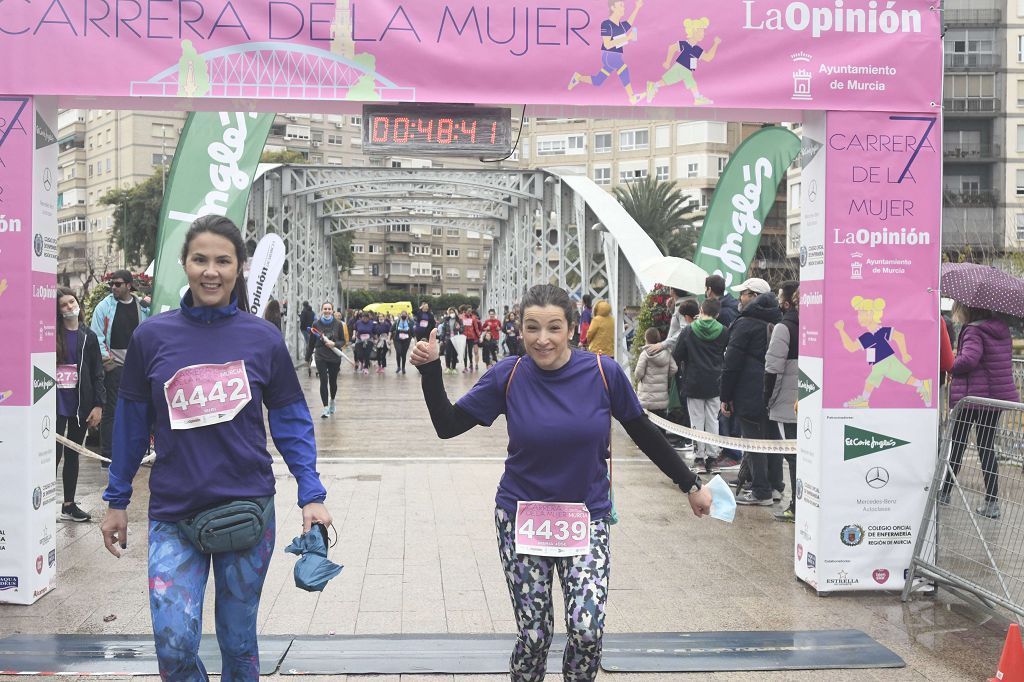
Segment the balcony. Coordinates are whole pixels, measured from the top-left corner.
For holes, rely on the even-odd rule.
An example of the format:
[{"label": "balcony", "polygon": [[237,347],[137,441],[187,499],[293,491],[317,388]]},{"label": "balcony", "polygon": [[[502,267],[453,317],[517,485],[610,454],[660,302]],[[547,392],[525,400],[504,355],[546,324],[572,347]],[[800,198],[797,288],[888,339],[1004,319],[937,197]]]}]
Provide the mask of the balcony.
[{"label": "balcony", "polygon": [[943,106],[945,113],[972,113],[991,114],[1001,110],[1001,99],[993,97],[952,97],[954,98],[943,98]]},{"label": "balcony", "polygon": [[988,53],[983,54],[975,53],[946,53],[944,56],[944,64],[946,71],[961,71],[978,69],[981,70],[992,71],[1001,65],[1001,55]]},{"label": "balcony", "polygon": [[943,156],[946,161],[963,161],[972,162],[993,160],[1000,155],[1001,150],[999,145],[986,142],[957,142],[944,146],[943,151]]},{"label": "balcony", "polygon": [[989,8],[987,9],[948,9],[944,10],[943,15],[944,23],[948,26],[958,27],[963,26],[998,26],[1001,22],[1001,17],[1002,13],[1000,9]]},{"label": "balcony", "polygon": [[959,192],[948,190],[943,190],[943,207],[993,207],[997,206],[999,199],[999,191],[988,189],[983,190]]},{"label": "balcony", "polygon": [[942,240],[944,248],[981,247],[1001,246],[1003,242],[1003,236],[996,226],[994,218],[995,209],[991,208],[967,207],[947,209],[943,211],[942,222]]}]

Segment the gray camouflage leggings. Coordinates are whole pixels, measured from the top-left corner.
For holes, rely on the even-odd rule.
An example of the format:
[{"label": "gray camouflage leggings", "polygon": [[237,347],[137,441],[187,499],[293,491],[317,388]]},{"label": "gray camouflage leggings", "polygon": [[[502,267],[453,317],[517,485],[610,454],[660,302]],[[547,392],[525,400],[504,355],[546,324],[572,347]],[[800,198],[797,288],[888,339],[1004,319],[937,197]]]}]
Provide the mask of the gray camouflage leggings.
[{"label": "gray camouflage leggings", "polygon": [[518,628],[518,638],[510,660],[510,675],[513,682],[544,682],[548,652],[553,637],[553,574],[557,572],[565,602],[565,620],[568,638],[563,659],[563,676],[565,680],[594,680],[599,670],[609,575],[609,527],[604,519],[591,521],[591,545],[589,554],[572,557],[546,557],[515,553],[515,521],[503,510],[497,507],[495,517],[500,556],[503,564]]}]

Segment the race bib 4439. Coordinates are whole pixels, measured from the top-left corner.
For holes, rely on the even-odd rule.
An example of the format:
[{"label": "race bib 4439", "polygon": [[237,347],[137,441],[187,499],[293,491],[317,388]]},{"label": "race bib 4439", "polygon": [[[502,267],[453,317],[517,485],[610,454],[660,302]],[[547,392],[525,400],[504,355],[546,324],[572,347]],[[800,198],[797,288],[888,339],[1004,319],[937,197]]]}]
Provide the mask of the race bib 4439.
[{"label": "race bib 4439", "polygon": [[164,389],[171,428],[177,430],[195,428],[230,421],[253,399],[244,361],[239,360],[221,364],[205,364],[188,366],[179,370],[164,384]]}]

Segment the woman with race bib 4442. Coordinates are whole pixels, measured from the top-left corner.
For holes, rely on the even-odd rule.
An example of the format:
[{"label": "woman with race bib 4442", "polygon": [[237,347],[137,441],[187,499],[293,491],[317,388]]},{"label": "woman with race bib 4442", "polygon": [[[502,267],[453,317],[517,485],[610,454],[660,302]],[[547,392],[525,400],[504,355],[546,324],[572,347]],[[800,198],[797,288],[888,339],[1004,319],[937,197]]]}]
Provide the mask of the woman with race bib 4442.
[{"label": "woman with race bib 4442", "polygon": [[229,219],[209,214],[194,221],[186,236],[181,256],[189,286],[179,309],[153,316],[136,329],[127,352],[114,426],[114,455],[104,499],[110,504],[101,527],[105,547],[118,558],[128,542],[126,509],[132,497],[132,481],[154,433],[157,457],[150,476],[148,573],[151,612],[160,676],[165,680],[200,680],[208,678],[199,653],[204,593],[212,561],[216,589],[215,610],[217,638],[223,660],[222,679],[256,681],[260,673],[255,618],[275,539],[274,501],[275,477],[267,448],[262,404],[267,406],[270,429],[276,446],[297,481],[304,533],[316,522],[328,526],[332,518],[323,503],[326,493],[317,473],[313,423],[281,332],[266,321],[246,312],[247,297],[241,271],[247,254],[240,232]]},{"label": "woman with race bib 4442", "polygon": [[688,492],[689,504],[697,517],[709,513],[712,496],[645,415],[625,373],[613,360],[568,346],[572,304],[566,292],[549,284],[531,287],[522,302],[524,357],[506,357],[492,368],[453,406],[446,396],[435,339],[417,342],[409,361],[421,371],[423,393],[435,429],[441,438],[452,438],[478,425],[489,426],[500,414],[506,414],[509,442],[505,469],[497,490],[495,517],[499,549],[518,626],[518,637],[509,664],[513,681],[543,681],[553,631],[552,581],[557,573],[565,599],[568,640],[563,659],[564,679],[593,680],[599,669],[608,585],[611,501],[608,463],[611,419],[617,419],[640,448],[674,482]]}]

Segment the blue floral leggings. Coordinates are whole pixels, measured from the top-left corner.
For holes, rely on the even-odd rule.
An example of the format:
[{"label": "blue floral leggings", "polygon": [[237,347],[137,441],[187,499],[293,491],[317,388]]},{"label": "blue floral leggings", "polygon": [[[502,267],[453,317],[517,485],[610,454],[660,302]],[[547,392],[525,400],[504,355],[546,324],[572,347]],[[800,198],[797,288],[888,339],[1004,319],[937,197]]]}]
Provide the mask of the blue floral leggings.
[{"label": "blue floral leggings", "polygon": [[518,638],[510,660],[510,674],[513,682],[544,682],[548,653],[553,634],[553,575],[557,573],[564,596],[566,630],[568,639],[563,658],[563,680],[595,680],[600,664],[609,572],[609,527],[604,519],[591,521],[591,546],[588,554],[574,557],[545,557],[515,553],[515,521],[502,508],[496,508],[495,517],[500,555],[504,568],[518,628]]},{"label": "blue floral leggings", "polygon": [[216,633],[223,661],[222,682],[246,682],[258,680],[259,668],[256,622],[261,591],[274,546],[275,524],[272,516],[261,541],[248,551],[205,555],[180,534],[176,524],[151,520],[149,526],[149,582],[151,614],[161,680],[172,682],[196,682],[208,680],[208,674],[198,654],[202,629],[203,600],[212,560],[216,591],[215,600]]}]

